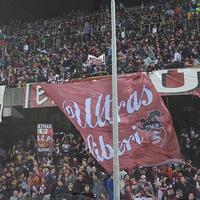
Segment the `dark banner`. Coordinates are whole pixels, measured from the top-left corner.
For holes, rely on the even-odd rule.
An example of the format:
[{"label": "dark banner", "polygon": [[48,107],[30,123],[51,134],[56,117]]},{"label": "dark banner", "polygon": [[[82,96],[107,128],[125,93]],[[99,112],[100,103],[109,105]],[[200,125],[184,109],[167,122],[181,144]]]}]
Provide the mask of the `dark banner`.
[{"label": "dark banner", "polygon": [[38,152],[51,152],[53,143],[53,128],[52,124],[37,124],[37,140],[38,148]]}]

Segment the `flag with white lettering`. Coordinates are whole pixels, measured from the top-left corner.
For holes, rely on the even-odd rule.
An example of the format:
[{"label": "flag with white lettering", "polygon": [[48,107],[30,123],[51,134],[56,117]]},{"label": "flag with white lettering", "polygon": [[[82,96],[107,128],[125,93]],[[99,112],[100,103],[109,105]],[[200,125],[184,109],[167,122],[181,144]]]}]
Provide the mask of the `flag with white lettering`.
[{"label": "flag with white lettering", "polygon": [[53,138],[53,125],[51,124],[37,124],[37,138],[38,152],[50,152],[52,150]]},{"label": "flag with white lettering", "polygon": [[[131,169],[137,166],[150,166],[159,165],[167,163],[180,162],[181,158],[179,146],[174,128],[172,122],[170,114],[163,101],[148,77],[141,73],[132,75],[118,76],[118,104],[119,128],[119,143],[120,169]],[[80,132],[91,153],[95,158],[107,171],[111,172],[113,168],[112,125],[113,124],[112,109],[112,98],[111,77],[105,77],[101,79],[90,79],[86,81],[62,84],[46,84],[42,85],[45,92],[73,123]]]}]

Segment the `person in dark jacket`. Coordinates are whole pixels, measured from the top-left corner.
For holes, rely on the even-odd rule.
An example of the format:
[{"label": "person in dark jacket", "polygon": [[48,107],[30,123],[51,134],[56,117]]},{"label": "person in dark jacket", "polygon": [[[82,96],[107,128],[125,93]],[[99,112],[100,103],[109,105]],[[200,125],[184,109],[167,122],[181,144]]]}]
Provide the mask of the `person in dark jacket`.
[{"label": "person in dark jacket", "polygon": [[78,173],[78,177],[74,184],[73,191],[73,193],[74,199],[78,199],[78,197],[84,190],[85,184],[83,180],[83,174],[82,173]]},{"label": "person in dark jacket", "polygon": [[102,197],[106,192],[105,188],[102,181],[101,180],[97,175],[96,173],[93,173],[92,177],[93,179],[93,185],[92,190],[95,195],[97,200],[103,199],[102,198]]},{"label": "person in dark jacket", "polygon": [[67,186],[65,198],[67,200],[73,200],[73,184],[71,181]]},{"label": "person in dark jacket", "polygon": [[84,188],[84,190],[80,196],[80,200],[93,200],[94,198],[94,196],[90,189],[90,188],[89,184],[86,184]]},{"label": "person in dark jacket", "polygon": [[57,187],[55,189],[55,195],[56,199],[63,198],[64,198],[66,193],[66,189],[62,180],[58,180],[57,185]]},{"label": "person in dark jacket", "polygon": [[44,177],[46,181],[46,183],[49,187],[50,186],[53,184],[53,178],[51,173],[49,169],[47,168],[45,168],[44,171],[45,176]]},{"label": "person in dark jacket", "polygon": [[112,176],[108,179],[107,184],[107,188],[109,199],[110,200],[114,200],[114,196],[113,191],[114,187],[113,189],[113,176]]},{"label": "person in dark jacket", "polygon": [[186,199],[188,199],[189,193],[189,188],[186,180],[184,176],[181,176],[179,181],[177,182],[176,186],[176,190],[181,190],[182,192],[183,197],[181,198]]}]

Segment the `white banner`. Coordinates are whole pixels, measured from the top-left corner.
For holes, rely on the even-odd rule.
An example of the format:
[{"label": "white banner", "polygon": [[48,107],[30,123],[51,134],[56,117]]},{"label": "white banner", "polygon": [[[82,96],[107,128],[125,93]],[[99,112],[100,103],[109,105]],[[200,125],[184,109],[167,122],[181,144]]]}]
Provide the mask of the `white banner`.
[{"label": "white banner", "polygon": [[0,86],[0,122],[2,122],[3,106],[3,102],[5,89],[5,86]]},{"label": "white banner", "polygon": [[87,59],[87,63],[89,64],[100,65],[105,65],[106,64],[105,59],[105,54],[100,55],[102,56],[96,57],[94,56],[89,54]]},{"label": "white banner", "polygon": [[[171,95],[175,94],[176,95],[179,93],[188,92],[197,89],[199,90],[200,86],[200,82],[199,78],[200,68],[190,68],[186,69],[180,69],[162,70],[154,71],[151,75],[150,73],[150,78],[156,89],[159,93],[162,93],[166,95]],[[167,85],[170,81],[172,86],[173,84],[173,87]],[[180,86],[181,85],[177,85],[181,83],[182,81],[182,85]],[[168,81],[166,81],[167,77],[168,79]],[[199,93],[199,91],[196,92]],[[181,77],[179,76],[182,75]],[[164,78],[165,75],[165,79]]]}]

